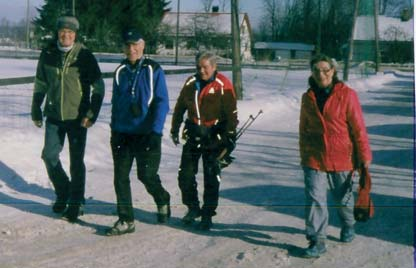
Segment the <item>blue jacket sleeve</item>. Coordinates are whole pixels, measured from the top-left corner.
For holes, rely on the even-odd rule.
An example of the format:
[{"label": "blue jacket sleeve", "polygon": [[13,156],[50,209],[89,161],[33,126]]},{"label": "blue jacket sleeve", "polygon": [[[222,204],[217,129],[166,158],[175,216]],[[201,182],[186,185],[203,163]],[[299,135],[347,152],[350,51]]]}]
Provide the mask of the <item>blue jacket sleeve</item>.
[{"label": "blue jacket sleeve", "polygon": [[166,119],[166,116],[169,110],[169,100],[167,87],[164,73],[163,69],[160,67],[154,70],[153,78],[154,88],[154,98],[151,105],[151,109],[154,116],[152,126],[152,131],[158,134],[162,135],[163,131],[164,124]]}]

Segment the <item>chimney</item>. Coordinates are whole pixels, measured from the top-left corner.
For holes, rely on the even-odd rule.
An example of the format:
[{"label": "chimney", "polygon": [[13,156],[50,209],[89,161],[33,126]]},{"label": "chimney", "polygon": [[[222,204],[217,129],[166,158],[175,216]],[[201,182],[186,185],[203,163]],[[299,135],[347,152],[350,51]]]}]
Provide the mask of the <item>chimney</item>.
[{"label": "chimney", "polygon": [[219,11],[219,6],[212,6],[212,12],[214,13],[218,13]]}]

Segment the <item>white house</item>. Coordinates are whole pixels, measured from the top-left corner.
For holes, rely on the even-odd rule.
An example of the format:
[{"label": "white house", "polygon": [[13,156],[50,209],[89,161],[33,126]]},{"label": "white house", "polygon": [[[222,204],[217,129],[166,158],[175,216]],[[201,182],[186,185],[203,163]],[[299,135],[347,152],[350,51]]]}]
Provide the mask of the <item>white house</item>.
[{"label": "white house", "polygon": [[[409,60],[413,58],[413,49],[414,31],[413,29],[414,21],[411,17],[406,19],[379,15],[378,18],[378,35],[381,53],[383,61]],[[353,36],[354,43],[353,52],[353,59],[358,61],[367,60],[374,60],[375,46],[375,39],[374,16],[358,16],[355,25]]]},{"label": "white house", "polygon": [[[179,40],[178,45],[178,55],[195,55],[200,50],[213,50],[219,55],[226,58],[231,58],[231,42],[232,38],[231,31],[231,13],[212,12],[206,13],[184,12],[180,12],[178,17],[178,12],[166,12],[159,28],[159,39],[158,54],[165,55],[175,55],[176,49],[176,40]],[[242,62],[252,61],[251,48],[251,35],[252,31],[247,13],[239,13],[240,35]],[[180,31],[176,31],[178,25]],[[179,25],[177,24],[179,16]]]},{"label": "white house", "polygon": [[255,56],[256,60],[267,59],[275,61],[279,61],[281,59],[308,59],[312,56],[314,49],[315,51],[315,46],[310,44],[303,43],[287,42],[257,42],[254,44]]}]

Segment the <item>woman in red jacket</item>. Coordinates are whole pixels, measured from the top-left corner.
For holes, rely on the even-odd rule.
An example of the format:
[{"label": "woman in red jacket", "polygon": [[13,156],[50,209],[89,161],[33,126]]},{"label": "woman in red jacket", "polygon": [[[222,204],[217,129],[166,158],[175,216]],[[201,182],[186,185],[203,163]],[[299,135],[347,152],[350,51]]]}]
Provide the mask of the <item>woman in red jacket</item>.
[{"label": "woman in red jacket", "polygon": [[326,228],[328,224],[328,214],[326,197],[328,184],[334,199],[342,227],[340,237],[341,242],[351,242],[355,237],[354,226],[355,222],[353,214],[354,201],[352,191],[352,182],[353,170],[362,165],[368,166],[372,158],[361,108],[356,92],[338,79],[336,70],[333,60],[325,55],[318,55],[311,60],[310,65],[312,74],[309,80],[310,87],[302,97],[299,131],[300,137],[299,141],[301,161],[304,173],[306,204],[305,211],[306,236],[310,243],[305,252],[305,257],[317,257],[326,252],[325,240],[326,236]]}]

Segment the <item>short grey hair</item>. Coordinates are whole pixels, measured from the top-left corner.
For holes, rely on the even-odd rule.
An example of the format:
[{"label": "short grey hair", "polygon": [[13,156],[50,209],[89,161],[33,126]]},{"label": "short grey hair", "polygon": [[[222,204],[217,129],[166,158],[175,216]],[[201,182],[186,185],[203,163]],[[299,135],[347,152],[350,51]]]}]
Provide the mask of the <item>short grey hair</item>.
[{"label": "short grey hair", "polygon": [[208,60],[212,66],[216,66],[217,64],[217,57],[214,53],[210,52],[204,52],[196,55],[196,60],[197,66],[201,60]]}]

